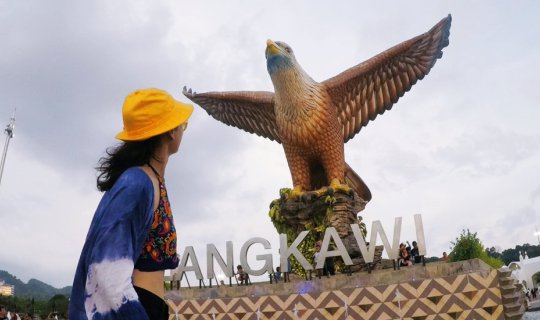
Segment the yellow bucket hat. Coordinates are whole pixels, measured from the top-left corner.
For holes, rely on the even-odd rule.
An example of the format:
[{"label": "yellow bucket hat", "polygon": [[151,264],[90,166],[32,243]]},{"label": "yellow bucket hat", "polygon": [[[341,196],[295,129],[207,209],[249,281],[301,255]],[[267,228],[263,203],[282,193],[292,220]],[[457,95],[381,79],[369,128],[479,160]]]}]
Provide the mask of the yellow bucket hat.
[{"label": "yellow bucket hat", "polygon": [[173,129],[186,122],[193,112],[193,106],[178,101],[165,91],[158,89],[151,88],[137,90],[128,95],[125,100],[122,111],[123,117],[123,131],[116,135],[117,139],[125,141],[136,141],[145,140]]}]

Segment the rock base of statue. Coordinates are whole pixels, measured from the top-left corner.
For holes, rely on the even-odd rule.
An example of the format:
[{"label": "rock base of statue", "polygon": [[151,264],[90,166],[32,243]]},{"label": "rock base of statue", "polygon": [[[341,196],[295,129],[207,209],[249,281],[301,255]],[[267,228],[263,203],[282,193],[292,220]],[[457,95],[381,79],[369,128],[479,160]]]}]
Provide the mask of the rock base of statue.
[{"label": "rock base of statue", "polygon": [[[289,197],[290,189],[281,189],[280,198],[271,202],[269,215],[278,232],[286,234],[290,244],[302,231],[308,230],[309,233],[298,248],[307,259],[312,258],[315,252],[315,241],[323,239],[326,228],[331,227],[335,228],[353,261],[354,265],[347,268],[352,272],[367,271],[368,267],[362,257],[356,240],[349,225],[358,223],[363,234],[367,232],[365,225],[358,217],[358,213],[364,209],[367,202],[362,199],[354,193],[347,193],[339,191],[319,194],[314,192],[310,192],[301,197]],[[380,268],[383,246],[377,246],[375,252],[375,258],[371,266],[372,270]],[[302,273],[300,266],[293,263],[293,271]],[[338,261],[338,269],[342,269]]]}]

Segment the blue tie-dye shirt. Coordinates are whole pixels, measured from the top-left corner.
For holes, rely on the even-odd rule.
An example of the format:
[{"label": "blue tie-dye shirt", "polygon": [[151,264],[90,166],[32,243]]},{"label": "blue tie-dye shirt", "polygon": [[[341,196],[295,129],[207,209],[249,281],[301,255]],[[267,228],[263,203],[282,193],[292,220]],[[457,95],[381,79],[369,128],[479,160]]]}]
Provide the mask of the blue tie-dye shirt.
[{"label": "blue tie-dye shirt", "polygon": [[96,211],[90,226],[77,268],[74,280],[70,301],[69,311],[71,320],[88,319],[148,319],[146,312],[139,301],[132,282],[132,275],[135,262],[139,256],[153,219],[153,206],[154,192],[151,180],[142,169],[134,167],[125,171],[119,178],[111,189],[105,193]]}]

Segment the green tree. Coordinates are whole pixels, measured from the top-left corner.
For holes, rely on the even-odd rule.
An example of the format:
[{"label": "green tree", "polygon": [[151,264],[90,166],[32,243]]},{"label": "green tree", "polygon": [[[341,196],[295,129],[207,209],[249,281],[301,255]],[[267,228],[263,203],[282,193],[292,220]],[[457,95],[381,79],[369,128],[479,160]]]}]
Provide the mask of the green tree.
[{"label": "green tree", "polygon": [[48,305],[49,309],[51,312],[55,312],[64,317],[67,317],[67,313],[68,309],[69,301],[67,297],[61,294],[57,294],[49,300]]},{"label": "green tree", "polygon": [[46,313],[48,309],[47,306],[48,302],[43,300],[37,300],[33,301],[33,298],[21,297],[8,296],[4,296],[0,295],[0,304],[5,305],[8,310],[12,310],[19,313],[29,313],[39,315],[43,318],[47,317],[48,312]]},{"label": "green tree", "polygon": [[532,278],[533,280],[533,284],[535,284],[535,286],[539,286],[537,285],[540,284],[540,272],[536,272],[538,273],[533,274]]},{"label": "green tree", "polygon": [[493,247],[487,248],[485,250],[488,256],[496,258],[501,258],[502,255],[501,254],[498,249],[492,246]]},{"label": "green tree", "polygon": [[514,248],[510,248],[510,249],[503,250],[501,258],[507,266],[508,265],[514,261],[519,261],[519,252],[518,250]]},{"label": "green tree", "polygon": [[540,256],[540,245],[531,245],[527,243],[521,245],[517,245],[512,250],[512,248],[504,250],[501,254],[501,258],[507,266],[512,262],[520,260],[520,252],[526,252],[529,258],[532,258]]},{"label": "green tree", "polygon": [[489,256],[487,252],[491,250],[485,250],[483,245],[479,238],[477,237],[477,233],[472,233],[468,230],[462,230],[462,232],[455,242],[452,242],[453,247],[448,259],[453,262],[472,259],[476,258],[480,259],[485,262],[489,265],[495,268],[500,268],[505,263],[497,257]]}]

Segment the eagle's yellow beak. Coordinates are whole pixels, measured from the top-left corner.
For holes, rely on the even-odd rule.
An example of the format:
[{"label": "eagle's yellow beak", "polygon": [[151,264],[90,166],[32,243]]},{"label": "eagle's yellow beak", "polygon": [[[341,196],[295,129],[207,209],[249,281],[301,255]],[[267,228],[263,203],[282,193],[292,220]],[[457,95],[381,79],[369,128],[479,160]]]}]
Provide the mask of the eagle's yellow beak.
[{"label": "eagle's yellow beak", "polygon": [[267,40],[266,56],[272,55],[276,54],[280,52],[280,48],[270,39]]}]

